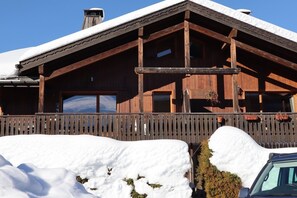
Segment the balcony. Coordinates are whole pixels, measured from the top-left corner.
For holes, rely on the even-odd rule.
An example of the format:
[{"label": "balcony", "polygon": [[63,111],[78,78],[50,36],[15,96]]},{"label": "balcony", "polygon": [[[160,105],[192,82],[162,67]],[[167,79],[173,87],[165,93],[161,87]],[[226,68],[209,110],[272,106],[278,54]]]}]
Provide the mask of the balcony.
[{"label": "balcony", "polygon": [[68,135],[86,134],[113,138],[119,140],[127,141],[161,139],[177,139],[182,140],[188,143],[198,143],[203,140],[209,138],[218,127],[225,125],[238,127],[246,132],[258,143],[266,147],[282,147],[297,146],[297,113],[288,113],[284,114],[274,113],[243,113],[237,114],[223,113],[217,114],[211,113],[207,114],[195,113],[170,113],[156,114],[152,113],[134,114],[74,114],[49,113],[42,114],[15,116],[5,115],[0,117],[0,136],[28,134]]}]

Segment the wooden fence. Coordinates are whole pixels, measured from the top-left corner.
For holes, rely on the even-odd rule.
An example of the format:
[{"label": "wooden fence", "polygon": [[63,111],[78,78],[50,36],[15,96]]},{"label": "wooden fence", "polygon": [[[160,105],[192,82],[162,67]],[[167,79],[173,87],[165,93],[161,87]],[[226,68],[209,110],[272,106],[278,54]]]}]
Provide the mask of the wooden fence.
[{"label": "wooden fence", "polygon": [[87,134],[99,136],[110,137],[115,139],[128,141],[158,139],[179,139],[189,143],[199,143],[201,140],[209,138],[217,128],[224,125],[235,126],[245,131],[250,135],[260,144],[269,147],[297,146],[297,113],[277,114],[273,113],[251,114],[193,114],[183,114],[179,113],[161,114],[148,113],[140,114],[71,114],[47,113],[45,114],[39,114],[23,116],[10,116],[6,115],[0,117],[0,136],[27,134],[62,134]]}]

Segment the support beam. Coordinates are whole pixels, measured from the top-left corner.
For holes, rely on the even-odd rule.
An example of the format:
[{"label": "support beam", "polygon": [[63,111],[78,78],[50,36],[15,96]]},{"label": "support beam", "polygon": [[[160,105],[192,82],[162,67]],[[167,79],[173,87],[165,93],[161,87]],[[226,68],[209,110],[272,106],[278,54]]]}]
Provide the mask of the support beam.
[{"label": "support beam", "polygon": [[[234,113],[239,112],[239,108],[238,93],[238,85],[237,78],[238,78],[237,74],[233,74],[232,77],[232,89],[233,107],[233,111],[236,112]],[[232,37],[231,42],[230,50],[231,64],[231,68],[236,69],[237,67],[237,58],[236,47],[236,43],[234,39]]]},{"label": "support beam", "polygon": [[185,68],[189,68],[190,66],[190,35],[189,26],[189,22],[185,20],[184,23],[184,58]]},{"label": "support beam", "polygon": [[[233,27],[230,33],[229,32],[228,38],[233,39],[231,38],[236,38],[238,33],[238,30],[234,28]],[[222,50],[226,48],[225,47],[227,46],[227,43],[224,43],[221,48]]]},{"label": "support beam", "polygon": [[135,70],[136,74],[190,74],[209,75],[228,75],[237,74],[241,71],[240,70],[239,68],[195,68],[189,67],[191,68],[179,67],[136,67]]},{"label": "support beam", "polygon": [[[138,29],[138,68],[143,68],[143,42],[144,44],[143,38],[144,32],[143,27]],[[143,92],[144,92],[143,85],[144,87],[143,77],[144,79],[143,74],[139,74],[138,77],[138,88],[139,106],[139,112],[142,113],[143,113],[144,109]]]},{"label": "support beam", "polygon": [[262,50],[251,46],[238,41],[236,41],[236,46],[241,49],[248,52],[256,55],[271,61],[281,65],[285,66],[294,70],[297,70],[297,64],[293,62],[287,60],[280,57],[264,51]]},{"label": "support beam", "polygon": [[38,69],[39,75],[39,93],[38,112],[40,113],[44,112],[44,100],[45,84],[44,69],[44,65],[40,65]]},{"label": "support beam", "polygon": [[192,23],[190,21],[189,24],[190,29],[195,31],[212,38],[226,43],[230,44],[230,38],[229,38],[226,36],[216,32],[203,27]]}]

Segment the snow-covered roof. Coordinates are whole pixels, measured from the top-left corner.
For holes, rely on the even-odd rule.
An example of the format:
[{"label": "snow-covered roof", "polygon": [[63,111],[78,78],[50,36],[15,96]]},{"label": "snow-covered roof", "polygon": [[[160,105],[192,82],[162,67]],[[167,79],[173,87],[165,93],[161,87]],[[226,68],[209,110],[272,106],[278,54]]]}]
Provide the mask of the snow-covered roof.
[{"label": "snow-covered roof", "polygon": [[[150,14],[186,1],[192,2],[206,8],[222,14],[244,23],[288,40],[297,43],[297,33],[293,32],[272,24],[243,13],[239,10],[235,10],[212,1],[208,0],[166,0],[152,5],[121,16],[99,24],[84,30],[79,31],[44,44],[31,48],[16,50],[16,52],[20,52],[14,56],[10,56],[10,52],[0,54],[0,78],[3,77],[16,75],[16,71],[14,65],[21,61],[24,61],[67,45],[75,42],[89,37],[113,28],[148,15]],[[13,57],[10,62],[5,61],[6,59],[6,54],[8,58]],[[15,53],[13,50],[11,54]],[[5,66],[5,69],[1,69]]]},{"label": "snow-covered roof", "polygon": [[32,48],[24,48],[22,49],[21,49],[10,51],[3,53],[0,54],[0,79],[4,79],[8,78],[15,77],[18,75],[18,71],[16,67],[16,64],[20,63],[19,62],[20,57],[26,52],[30,50]]},{"label": "snow-covered roof", "polygon": [[[83,30],[77,32],[41,45],[34,48],[30,50],[21,57],[20,60],[21,61],[28,59],[58,48],[101,32],[144,16],[148,15],[152,13],[188,0],[167,0],[158,3],[138,10],[121,16],[111,20],[104,22],[90,28]],[[209,0],[189,0],[190,1],[225,15],[263,30],[292,41],[297,43],[297,33],[293,32],[272,24],[243,13],[237,10],[230,8]]]}]

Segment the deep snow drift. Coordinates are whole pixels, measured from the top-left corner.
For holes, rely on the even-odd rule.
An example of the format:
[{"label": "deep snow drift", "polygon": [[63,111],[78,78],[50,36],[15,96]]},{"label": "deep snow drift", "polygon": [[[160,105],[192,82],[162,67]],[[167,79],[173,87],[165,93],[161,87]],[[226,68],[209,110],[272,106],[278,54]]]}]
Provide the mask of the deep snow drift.
[{"label": "deep snow drift", "polygon": [[[107,138],[83,135],[73,136],[19,135],[21,136],[9,136],[0,138],[0,153],[4,158],[0,157],[0,197],[27,197],[34,198],[38,197],[55,198],[58,194],[65,198],[71,197],[86,198],[97,196],[101,198],[130,198],[132,187],[123,180],[133,178],[136,191],[141,194],[146,194],[150,197],[159,198],[174,197],[178,198],[191,197],[191,190],[189,186],[189,181],[183,176],[190,168],[190,159],[187,144],[177,140],[164,140],[124,142],[114,140]],[[281,153],[297,152],[297,148],[275,149],[266,149],[258,145],[250,136],[240,129],[229,126],[225,126],[218,129],[210,138],[209,145],[213,152],[213,156],[210,160],[220,171],[227,171],[236,174],[241,178],[245,187],[250,187],[254,179],[267,160],[270,152]],[[88,194],[80,184],[74,181],[77,175],[90,179],[83,185],[88,192],[93,194]],[[160,184],[161,188],[152,188],[151,184]]]},{"label": "deep snow drift", "polygon": [[[9,136],[0,138],[0,154],[10,162],[1,159],[0,164],[0,197],[10,196],[10,192],[18,193],[18,195],[28,195],[18,197],[37,197],[42,196],[48,198],[57,197],[57,193],[61,191],[63,198],[72,197],[93,197],[86,194],[79,184],[75,182],[75,176],[89,179],[84,185],[87,191],[101,198],[130,198],[132,186],[127,184],[124,180],[129,178],[134,179],[135,188],[138,193],[148,195],[148,197],[160,198],[171,197],[186,198],[191,197],[192,192],[188,180],[184,175],[190,168],[190,158],[188,152],[188,147],[186,143],[176,140],[159,140],[147,141],[125,142],[118,141],[107,138],[90,136],[85,135],[73,136],[19,135],[21,136]],[[153,188],[148,184],[160,184],[161,188]],[[11,166],[9,162],[13,164],[16,167]],[[68,173],[65,169],[72,171]],[[29,166],[27,163],[34,164]],[[19,165],[25,163],[25,165]]]},{"label": "deep snow drift", "polygon": [[211,137],[209,141],[209,148],[213,151],[213,155],[210,160],[211,163],[216,166],[219,170],[223,171],[227,171],[233,173],[237,175],[241,178],[244,187],[250,187],[259,172],[264,165],[267,161],[269,157],[269,153],[286,153],[297,152],[297,148],[268,149],[262,147],[257,144],[248,134],[241,130],[237,128],[229,126],[223,126],[216,130],[216,131]]}]

